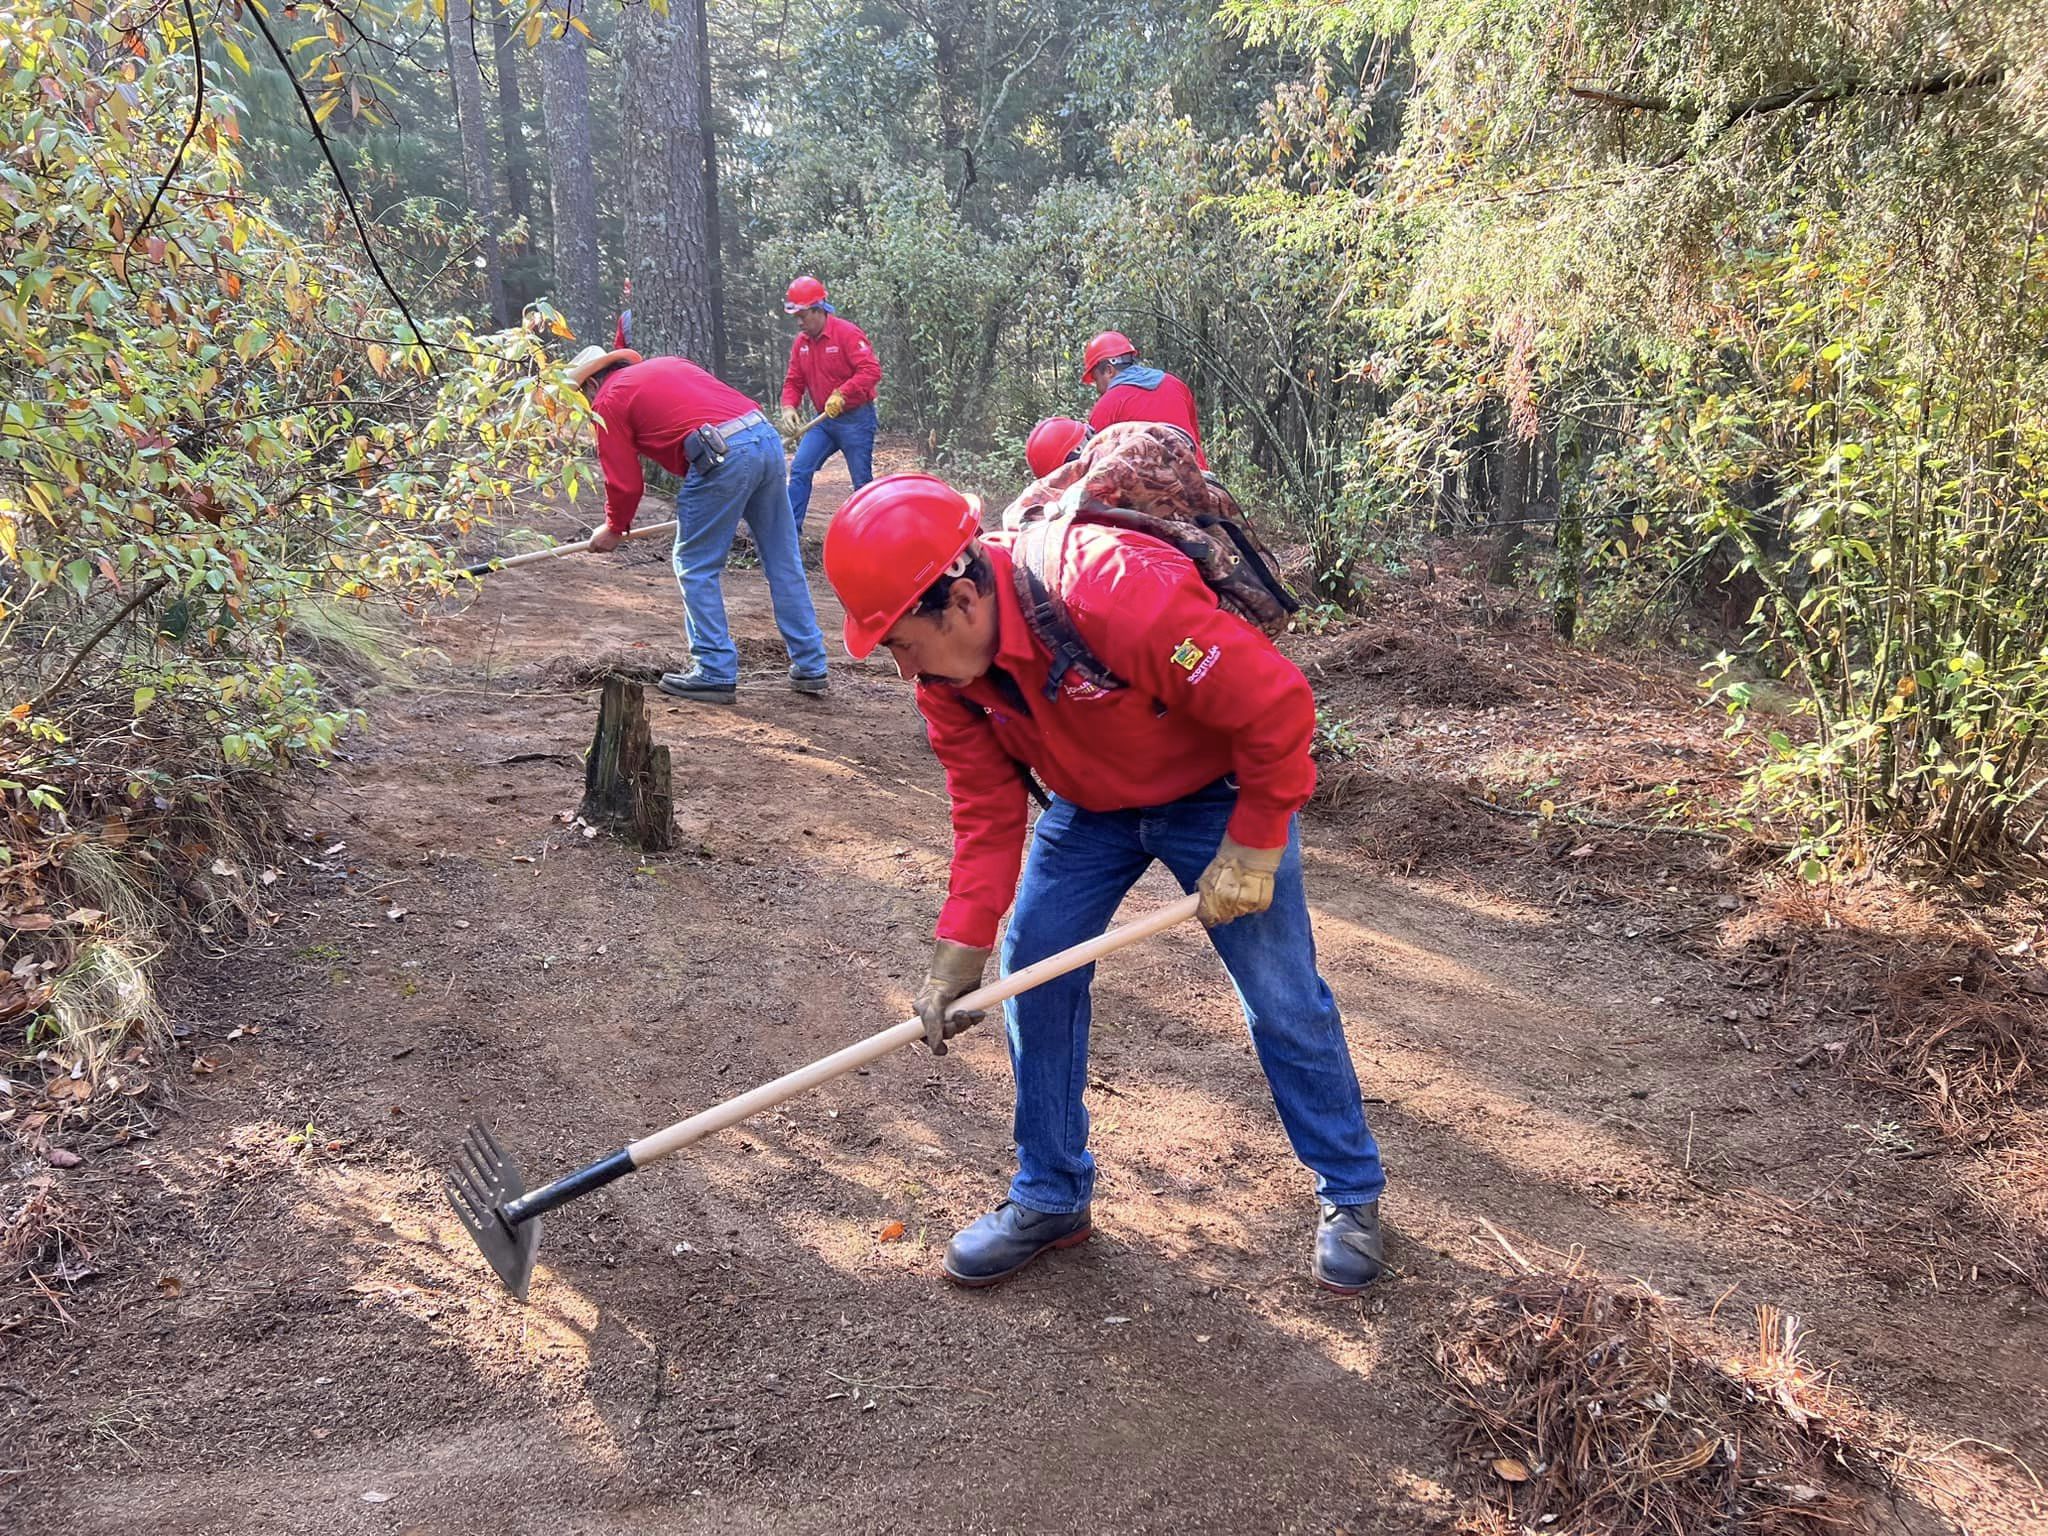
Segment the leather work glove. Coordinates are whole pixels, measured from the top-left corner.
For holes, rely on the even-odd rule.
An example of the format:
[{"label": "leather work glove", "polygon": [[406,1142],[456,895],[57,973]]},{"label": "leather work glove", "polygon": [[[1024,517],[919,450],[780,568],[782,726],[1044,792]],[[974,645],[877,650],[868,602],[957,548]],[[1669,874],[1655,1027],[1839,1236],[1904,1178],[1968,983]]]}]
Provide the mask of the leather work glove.
[{"label": "leather work glove", "polygon": [[1198,903],[1197,916],[1204,926],[1211,928],[1230,923],[1239,917],[1265,912],[1272,903],[1276,873],[1287,848],[1256,849],[1245,846],[1225,835],[1216,854],[1197,882]]},{"label": "leather work glove", "polygon": [[826,401],[823,409],[826,416],[832,418],[838,418],[847,408],[847,403],[842,392],[835,390]]},{"label": "leather work glove", "polygon": [[934,1055],[943,1056],[947,1051],[945,1040],[982,1021],[985,1012],[978,1010],[946,1016],[947,1006],[978,987],[991,951],[941,939],[935,942],[926,980],[916,999],[915,1010],[925,1029],[925,1042]]},{"label": "leather work glove", "polygon": [[796,408],[788,405],[782,405],[777,412],[777,420],[780,431],[786,435],[794,435],[802,425],[802,418]]}]

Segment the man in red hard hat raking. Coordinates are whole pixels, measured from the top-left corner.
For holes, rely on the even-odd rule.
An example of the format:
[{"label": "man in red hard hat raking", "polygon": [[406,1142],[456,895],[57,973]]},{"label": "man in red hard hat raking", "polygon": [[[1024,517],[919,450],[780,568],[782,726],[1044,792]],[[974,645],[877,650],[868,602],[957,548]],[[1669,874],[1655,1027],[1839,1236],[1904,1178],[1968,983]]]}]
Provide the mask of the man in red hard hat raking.
[{"label": "man in red hard hat raking", "polygon": [[799,693],[820,694],[828,688],[827,659],[789,511],[781,439],[755,402],[685,359],[589,346],[569,363],[568,378],[590,400],[606,497],[606,525],[590,538],[590,549],[601,552],[617,548],[634,521],[644,489],[643,455],[680,478],[673,563],[682,596],[692,665],[687,673],[664,673],[658,685],[667,695],[728,705],[736,700],[738,656],[726,623],[721,577],[740,521],[748,522],[790,663],[789,685]]},{"label": "man in red hard hat raking", "polygon": [[799,533],[806,517],[814,474],[835,451],[844,455],[851,484],[856,490],[870,482],[876,423],[875,399],[882,375],[879,361],[862,330],[835,313],[823,282],[806,274],[791,283],[785,296],[785,312],[798,318],[799,332],[792,343],[781,399],[780,424],[786,433],[794,433],[802,423],[798,408],[806,395],[824,420],[803,435],[796,448],[788,475],[791,508]]},{"label": "man in red hard hat raking", "polygon": [[1137,346],[1121,332],[1107,331],[1098,334],[1087,343],[1082,368],[1083,379],[1099,396],[1086,425],[1096,433],[1116,421],[1160,421],[1181,429],[1193,441],[1198,462],[1205,471],[1209,467],[1202,446],[1194,397],[1188,386],[1176,376],[1140,363]]},{"label": "man in red hard hat raking", "polygon": [[[1156,859],[1200,897],[1199,914],[1236,988],[1286,1133],[1314,1176],[1322,1207],[1311,1264],[1322,1286],[1349,1295],[1373,1281],[1384,1266],[1377,1207],[1384,1180],[1335,1000],[1317,971],[1294,816],[1313,790],[1314,697],[1304,676],[1259,629],[1225,608],[1193,559],[1159,537],[1079,518],[983,534],[979,505],[930,475],[894,475],[851,496],[826,530],[823,566],[845,609],[845,645],[858,658],[884,645],[908,679],[947,780],[955,842],[949,885],[917,1010],[934,1053],[974,1017],[946,1017],[947,1007],[979,985],[1004,911],[1015,905],[1001,949],[1005,974],[1104,932],[1124,894]],[[1043,1253],[1089,1237],[1094,1176],[1085,1104],[1091,968],[1080,969],[1004,1003],[1015,1092],[1016,1173],[1005,1201],[951,1239],[944,1272],[962,1286],[992,1285]],[[1025,858],[1028,769],[1051,791]],[[1048,593],[1064,611],[1065,636],[1049,647],[1043,625]]]}]

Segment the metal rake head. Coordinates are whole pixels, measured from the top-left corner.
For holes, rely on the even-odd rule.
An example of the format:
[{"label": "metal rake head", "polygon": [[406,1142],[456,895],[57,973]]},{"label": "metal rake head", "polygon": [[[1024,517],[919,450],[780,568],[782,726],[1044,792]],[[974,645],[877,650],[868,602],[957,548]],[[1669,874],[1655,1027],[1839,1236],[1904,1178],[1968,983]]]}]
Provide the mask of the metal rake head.
[{"label": "metal rake head", "polygon": [[484,1123],[479,1121],[470,1126],[456,1164],[446,1179],[450,1204],[510,1293],[525,1301],[536,1260],[540,1223],[538,1215],[514,1226],[500,1214],[502,1207],[526,1193],[521,1172]]}]

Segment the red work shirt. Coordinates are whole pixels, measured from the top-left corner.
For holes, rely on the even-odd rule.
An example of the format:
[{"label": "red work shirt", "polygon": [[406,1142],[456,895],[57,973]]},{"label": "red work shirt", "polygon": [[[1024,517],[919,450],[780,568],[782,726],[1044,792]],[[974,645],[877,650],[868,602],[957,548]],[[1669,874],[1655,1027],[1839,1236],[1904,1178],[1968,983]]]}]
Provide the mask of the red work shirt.
[{"label": "red work shirt", "polygon": [[679,478],[689,473],[681,444],[687,435],[703,425],[722,423],[761,409],[758,404],[698,366],[678,357],[656,357],[616,370],[601,385],[591,405],[600,419],[595,428],[599,461],[605,482],[607,525],[621,533],[630,528],[644,490],[643,455]]},{"label": "red work shirt", "polygon": [[828,315],[823,331],[816,339],[800,333],[793,341],[781,399],[783,405],[796,408],[807,392],[815,409],[820,411],[834,390],[842,393],[848,409],[869,403],[876,399],[882,376],[881,366],[862,329],[836,315]]},{"label": "red work shirt", "polygon": [[[1200,437],[1195,399],[1185,382],[1169,373],[1139,365],[1127,368],[1098,399],[1088,418],[1089,428],[1098,432],[1112,423],[1122,421],[1154,421],[1170,424],[1188,433],[1195,443],[1195,454],[1204,471],[1208,468]],[[1145,384],[1156,377],[1157,383],[1145,388]]]},{"label": "red work shirt", "polygon": [[1240,787],[1228,834],[1247,847],[1270,848],[1286,844],[1291,817],[1309,798],[1317,778],[1310,752],[1316,702],[1305,676],[1261,632],[1223,609],[1188,559],[1159,540],[1122,530],[1080,524],[1067,536],[1066,559],[1052,562],[1068,614],[1092,652],[1129,686],[1104,692],[1069,673],[1055,702],[1043,696],[1052,661],[1033,636],[1016,597],[1009,551],[1014,533],[985,534],[1000,617],[995,663],[1014,679],[1026,703],[1023,713],[986,676],[965,687],[920,683],[915,693],[933,748],[946,772],[955,842],[948,895],[937,925],[937,936],[974,947],[992,946],[999,920],[1013,900],[1024,848],[1028,796],[1017,765],[1029,765],[1052,791],[1094,812],[1167,804],[1231,773]]}]

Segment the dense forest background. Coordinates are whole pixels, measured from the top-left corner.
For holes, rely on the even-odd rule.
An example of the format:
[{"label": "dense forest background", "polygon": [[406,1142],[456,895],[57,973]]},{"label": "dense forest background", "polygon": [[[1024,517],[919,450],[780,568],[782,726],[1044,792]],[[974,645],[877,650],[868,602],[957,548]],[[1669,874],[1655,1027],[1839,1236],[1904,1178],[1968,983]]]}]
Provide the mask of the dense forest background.
[{"label": "dense forest background", "polygon": [[2031,5],[1469,3],[1422,0],[970,4],[965,0],[600,5],[344,0],[272,5],[171,3],[10,10],[0,21],[6,127],[0,235],[0,633],[17,686],[4,746],[18,879],[53,831],[222,817],[274,767],[327,750],[356,717],[322,688],[311,663],[361,630],[368,607],[450,589],[444,553],[517,497],[587,477],[587,408],[545,365],[610,332],[630,288],[638,346],[693,355],[760,397],[774,393],[787,347],[784,284],[815,271],[884,356],[883,418],[944,472],[1006,491],[1033,419],[1086,405],[1076,360],[1089,333],[1116,326],[1195,387],[1223,474],[1304,548],[1320,614],[1369,608],[1374,582],[1434,536],[1479,536],[1491,580],[1534,590],[1559,635],[1588,643],[1692,645],[1737,728],[1756,717],[1772,747],[1733,823],[1771,822],[1807,874],[1902,855],[1954,868],[2040,849],[2048,704],[2048,347],[2048,65]]}]

